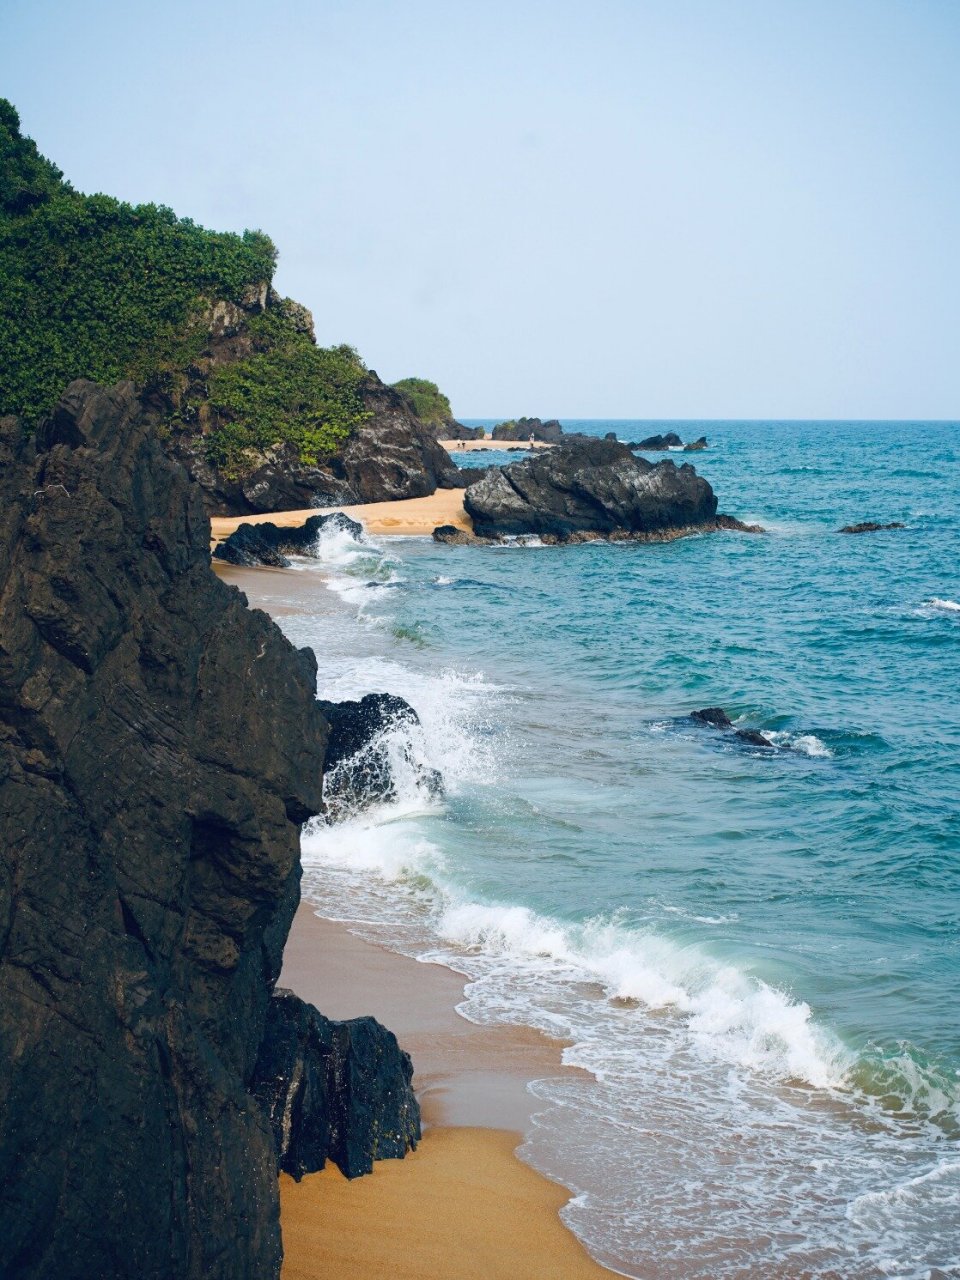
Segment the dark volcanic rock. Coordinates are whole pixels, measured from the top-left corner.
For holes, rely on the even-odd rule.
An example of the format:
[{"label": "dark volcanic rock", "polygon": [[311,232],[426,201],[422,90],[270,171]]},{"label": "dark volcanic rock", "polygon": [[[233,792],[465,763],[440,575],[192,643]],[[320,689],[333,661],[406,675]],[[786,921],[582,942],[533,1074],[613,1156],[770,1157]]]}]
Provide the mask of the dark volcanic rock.
[{"label": "dark volcanic rock", "polygon": [[657,434],[646,438],[629,446],[634,449],[650,451],[662,451],[674,447],[682,446],[682,439],[674,432],[669,432],[665,434]]},{"label": "dark volcanic rock", "polygon": [[776,749],[775,744],[757,731],[736,729],[724,710],[720,708],[714,707],[695,711],[690,714],[690,719],[697,723],[712,727],[730,733],[739,740],[749,745],[772,749]]},{"label": "dark volcanic rock", "polygon": [[697,439],[684,445],[683,448],[685,452],[697,451],[701,451],[708,448],[708,442],[706,436],[702,436]]},{"label": "dark volcanic rock", "polygon": [[289,567],[288,555],[310,555],[318,538],[324,531],[340,530],[359,541],[363,531],[361,525],[340,512],[330,514],[309,517],[303,525],[291,527],[281,527],[269,521],[255,524],[244,523],[214,549],[213,557],[231,564],[248,567],[260,566]]},{"label": "dark volcanic rock", "polygon": [[263,1038],[251,1088],[270,1118],[279,1168],[297,1179],[323,1168],[329,1157],[349,1179],[370,1172],[376,1159],[403,1157],[420,1139],[420,1111],[411,1086],[412,1062],[398,1046],[395,1036],[370,1016],[339,1023],[328,1019],[287,990],[277,990],[269,1004]]},{"label": "dark volcanic rock", "polygon": [[451,545],[474,545],[481,541],[475,535],[468,531],[452,525],[445,525],[434,528],[431,536],[435,542]]},{"label": "dark volcanic rock", "polygon": [[611,441],[583,438],[535,454],[522,462],[502,468],[467,490],[463,502],[478,535],[550,534],[562,539],[580,531],[606,535],[617,531],[648,535],[698,527],[715,527],[717,501],[709,484],[689,465],[678,466],[666,460],[655,465],[634,456],[628,447]]},{"label": "dark volcanic rock", "polygon": [[839,530],[840,533],[849,534],[859,534],[871,532],[886,531],[902,529],[906,526],[901,522],[893,522],[885,524],[874,522],[861,522],[863,523],[845,526]]},{"label": "dark volcanic rock", "polygon": [[555,444],[559,443],[563,438],[563,429],[558,420],[542,421],[538,418],[522,417],[516,420],[499,424],[493,428],[491,435],[493,440],[529,442],[531,437],[538,441]]},{"label": "dark volcanic rock", "polygon": [[77,381],[34,443],[11,418],[0,425],[0,938],[0,1275],[29,1279],[257,1280],[278,1275],[281,1254],[276,1159],[271,1128],[250,1087],[285,938],[299,897],[299,825],[320,809],[327,724],[315,698],[316,662],[310,651],[294,649],[271,620],[213,574],[209,561],[209,526],[199,492],[164,452],[129,383],[110,389]]},{"label": "dark volcanic rock", "polygon": [[331,471],[348,485],[358,502],[375,502],[427,496],[442,488],[456,488],[458,469],[430,429],[412,412],[405,397],[371,373],[363,392],[364,407],[372,416],[347,442],[340,456],[330,462]]},{"label": "dark volcanic rock", "polygon": [[447,419],[439,424],[435,429],[436,435],[439,440],[467,440],[480,439],[484,437],[485,431],[483,427],[472,428],[460,423],[453,419]]},{"label": "dark volcanic rock", "polygon": [[334,821],[377,803],[383,803],[396,797],[399,785],[408,784],[433,796],[442,794],[442,775],[424,763],[419,716],[404,699],[389,694],[372,692],[358,701],[320,702],[331,727],[326,751],[323,798],[325,813]]}]

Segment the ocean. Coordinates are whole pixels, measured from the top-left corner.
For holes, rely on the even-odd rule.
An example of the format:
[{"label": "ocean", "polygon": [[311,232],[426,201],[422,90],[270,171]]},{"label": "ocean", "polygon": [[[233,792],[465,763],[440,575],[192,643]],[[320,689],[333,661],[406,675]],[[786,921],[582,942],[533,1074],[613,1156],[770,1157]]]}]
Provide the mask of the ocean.
[{"label": "ocean", "polygon": [[[396,744],[397,800],[330,829],[315,821],[303,835],[304,893],[321,913],[401,952],[450,964],[470,978],[461,1013],[473,1022],[527,1024],[570,1042],[563,1058],[592,1073],[534,1083],[539,1108],[523,1156],[576,1191],[564,1218],[598,1258],[631,1277],[936,1277],[960,1272],[960,424],[911,422],[566,422],[565,428],[632,440],[665,429],[710,439],[709,451],[683,457],[713,484],[723,511],[765,526],[767,535],[710,534],[661,545],[444,547],[425,539],[326,539],[296,570],[316,581],[315,608],[278,610],[286,632],[318,653],[320,696],[339,699],[386,689],[410,700],[423,728]],[[690,721],[690,711],[720,705],[739,726],[761,730],[779,746],[771,753]],[[441,802],[418,792],[411,758],[441,770],[447,793]],[[851,537],[836,531],[859,520],[902,521],[906,529]],[[508,454],[459,457],[464,466],[517,459]]]}]

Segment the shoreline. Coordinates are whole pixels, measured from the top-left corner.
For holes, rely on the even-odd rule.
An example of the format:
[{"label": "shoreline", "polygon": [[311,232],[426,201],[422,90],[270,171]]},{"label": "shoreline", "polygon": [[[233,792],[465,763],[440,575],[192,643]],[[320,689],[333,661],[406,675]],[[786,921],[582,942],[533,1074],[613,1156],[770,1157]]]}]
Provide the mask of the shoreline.
[{"label": "shoreline", "polygon": [[464,489],[437,489],[434,494],[425,497],[345,506],[295,510],[243,516],[211,516],[211,545],[228,538],[240,525],[270,522],[282,528],[300,526],[313,516],[341,512],[362,525],[366,533],[377,536],[430,536],[436,527],[446,524],[472,533],[473,525],[463,506]]},{"label": "shoreline", "polygon": [[285,1256],[281,1280],[320,1280],[331,1275],[350,1280],[388,1273],[402,1280],[500,1279],[602,1280],[616,1274],[591,1257],[558,1215],[574,1194],[523,1162],[516,1153],[539,1101],[525,1087],[530,1080],[581,1071],[561,1064],[561,1044],[528,1027],[475,1025],[455,1012],[467,979],[444,965],[412,959],[355,936],[345,926],[318,916],[308,900],[301,901],[286,945],[280,982],[336,1019],[372,1014],[391,1028],[414,1061],[414,1083],[423,1113],[424,1135],[419,1148],[401,1160],[378,1161],[372,1174],[349,1182],[332,1164],[298,1182],[281,1176],[281,1220]]},{"label": "shoreline", "polygon": [[464,441],[443,439],[438,441],[448,452],[453,453],[467,451],[481,451],[485,450],[502,451],[529,451],[533,449],[554,448],[553,444],[545,441],[497,440],[484,438]]}]

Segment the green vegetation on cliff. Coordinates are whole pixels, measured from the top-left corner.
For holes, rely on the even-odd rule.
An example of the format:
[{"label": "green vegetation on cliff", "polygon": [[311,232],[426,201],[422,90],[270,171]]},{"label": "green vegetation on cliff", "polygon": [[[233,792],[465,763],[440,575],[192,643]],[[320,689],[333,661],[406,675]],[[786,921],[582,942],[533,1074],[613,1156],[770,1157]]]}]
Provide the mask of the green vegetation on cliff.
[{"label": "green vegetation on cliff", "polygon": [[418,416],[426,423],[436,426],[450,420],[453,416],[449,400],[439,389],[435,383],[421,378],[409,377],[392,384],[395,389],[401,392],[411,401]]},{"label": "green vegetation on cliff", "polygon": [[218,429],[210,435],[208,455],[232,479],[242,470],[244,458],[288,440],[296,446],[300,461],[307,464],[334,452],[369,414],[365,411],[360,390],[367,372],[357,352],[347,345],[326,349],[316,347],[308,336],[291,328],[272,310],[251,319],[248,328],[258,349],[249,358],[217,366],[209,375],[207,402],[220,419]]},{"label": "green vegetation on cliff", "polygon": [[[142,383],[160,376],[166,385],[188,385],[187,371],[209,343],[208,318],[212,302],[225,301],[242,306],[265,292],[276,266],[276,249],[261,231],[214,233],[160,205],[131,205],[104,195],[84,195],[74,190],[56,166],[40,155],[34,142],[22,135],[18,113],[8,101],[0,98],[0,414],[16,413],[33,425],[52,409],[68,382],[81,376],[109,384],[126,377]],[[251,349],[247,358],[214,367],[207,377],[211,412],[203,421],[209,458],[239,474],[252,453],[289,440],[305,462],[332,452],[365,417],[359,391],[365,368],[351,348],[318,349],[308,335],[285,317],[281,309],[247,317]]]}]

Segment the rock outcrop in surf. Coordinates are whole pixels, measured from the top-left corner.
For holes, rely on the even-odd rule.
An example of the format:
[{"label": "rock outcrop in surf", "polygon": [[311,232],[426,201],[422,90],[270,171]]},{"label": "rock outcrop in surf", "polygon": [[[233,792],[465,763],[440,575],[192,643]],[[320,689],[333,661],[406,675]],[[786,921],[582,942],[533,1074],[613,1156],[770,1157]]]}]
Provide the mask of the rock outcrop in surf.
[{"label": "rock outcrop in surf", "polygon": [[625,536],[658,540],[693,531],[742,526],[728,517],[725,524],[718,523],[717,500],[709,483],[688,464],[677,466],[670,459],[654,464],[634,456],[629,447],[610,440],[579,438],[495,471],[465,491],[464,504],[479,537],[531,534],[565,541],[578,535]]},{"label": "rock outcrop in surf", "polygon": [[330,726],[324,765],[324,811],[329,821],[338,821],[372,805],[393,801],[404,783],[430,797],[442,795],[443,783],[440,773],[424,763],[421,745],[420,721],[415,710],[403,698],[384,693],[371,693],[357,701],[325,702],[320,703]]},{"label": "rock outcrop in surf", "polygon": [[263,566],[285,568],[290,566],[289,555],[311,555],[320,539],[325,533],[340,532],[356,540],[362,536],[362,526],[339,511],[329,514],[310,517],[300,526],[278,526],[272,522],[243,523],[214,549],[213,558],[241,567]]},{"label": "rock outcrop in surf", "polygon": [[747,745],[775,750],[777,745],[756,730],[742,729],[736,728],[725,711],[718,707],[699,709],[691,713],[690,717],[695,723],[713,728],[729,734]]},{"label": "rock outcrop in surf", "polygon": [[[128,383],[109,388],[76,381],[33,438],[15,418],[0,423],[0,945],[0,1273],[24,1280],[87,1280],[94,1276],[165,1280],[258,1280],[279,1275],[281,1252],[275,1134],[255,1083],[257,1062],[279,1054],[287,1021],[315,1025],[309,1008],[270,1004],[287,932],[299,899],[299,824],[320,810],[328,724],[315,698],[316,661],[210,570],[208,524],[200,493],[161,449],[155,424]],[[331,1081],[320,1033],[285,1059],[324,1078],[331,1139],[326,1154],[382,1150],[373,1126],[389,1115],[398,1148],[416,1137],[416,1109],[405,1061],[387,1032],[366,1027],[359,1034],[330,1030],[348,1074]],[[362,1060],[369,1106],[347,1096]],[[273,1072],[273,1086],[295,1099],[295,1081]],[[283,1143],[286,1153],[299,1141],[292,1118]],[[311,1136],[307,1165],[323,1154]]]},{"label": "rock outcrop in surf", "polygon": [[839,532],[845,534],[857,534],[904,529],[906,526],[901,522],[880,523],[872,521],[867,521],[842,527]]}]

